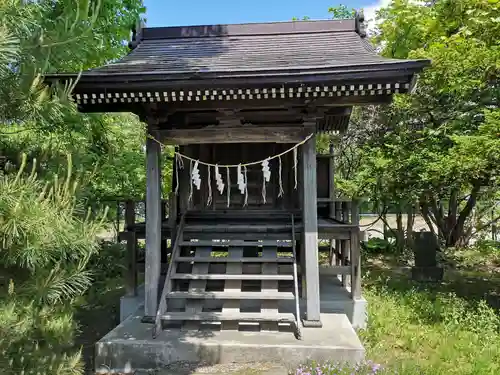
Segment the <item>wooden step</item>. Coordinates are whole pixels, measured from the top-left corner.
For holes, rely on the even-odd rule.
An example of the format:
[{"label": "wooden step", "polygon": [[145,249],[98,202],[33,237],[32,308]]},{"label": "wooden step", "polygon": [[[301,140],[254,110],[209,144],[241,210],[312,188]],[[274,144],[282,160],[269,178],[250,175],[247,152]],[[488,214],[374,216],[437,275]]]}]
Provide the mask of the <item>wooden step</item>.
[{"label": "wooden step", "polygon": [[290,236],[291,224],[233,224],[229,225],[218,223],[214,224],[187,224],[184,228],[184,233],[197,232],[214,232],[218,233],[231,232],[256,233],[279,232],[283,232]]},{"label": "wooden step", "polygon": [[234,258],[224,257],[196,257],[198,258],[190,257],[179,257],[174,260],[179,263],[184,262],[209,263],[285,263],[289,264],[294,262],[292,257],[285,257],[270,259],[271,258],[253,257]]},{"label": "wooden step", "polygon": [[213,292],[181,292],[178,291],[174,292],[167,293],[167,298],[182,299],[219,299],[226,300],[230,299],[239,300],[292,300],[295,298],[293,293],[289,292],[274,292],[270,291],[260,292],[245,292],[235,291]]},{"label": "wooden step", "polygon": [[264,209],[228,209],[219,211],[205,210],[201,211],[194,210],[186,212],[186,219],[201,218],[201,219],[210,218],[221,219],[246,218],[244,219],[253,218],[276,218],[285,220],[289,222],[291,218],[291,214],[293,214],[297,217],[301,217],[301,210],[284,211],[280,210]]},{"label": "wooden step", "polygon": [[174,273],[171,277],[171,279],[184,280],[275,280],[293,280],[293,275],[283,274],[268,275],[258,274],[190,274]]},{"label": "wooden step", "polygon": [[265,247],[292,247],[292,242],[280,241],[248,241],[236,240],[222,241],[201,240],[197,241],[181,241],[179,245],[182,246],[203,246],[228,247],[230,246],[247,247],[249,246],[254,247],[260,246]]},{"label": "wooden step", "polygon": [[270,321],[283,322],[287,322],[291,323],[295,322],[295,316],[290,313],[283,313],[273,314],[256,312],[258,313],[250,313],[204,312],[197,313],[177,312],[167,312],[161,316],[162,320],[185,321],[229,321],[252,322],[265,322]]}]

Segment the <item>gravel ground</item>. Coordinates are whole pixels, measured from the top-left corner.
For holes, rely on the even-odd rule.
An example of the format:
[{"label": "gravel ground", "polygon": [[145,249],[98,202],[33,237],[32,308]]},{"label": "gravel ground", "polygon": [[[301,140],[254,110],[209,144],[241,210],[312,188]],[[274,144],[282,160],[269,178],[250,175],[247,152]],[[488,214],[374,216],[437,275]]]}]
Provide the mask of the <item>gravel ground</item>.
[{"label": "gravel ground", "polygon": [[211,366],[198,363],[177,362],[179,363],[174,363],[163,369],[150,372],[141,373],[137,373],[134,375],[211,375],[215,374],[232,375],[288,375],[289,373],[286,368],[270,363],[249,363],[243,364],[239,363],[227,364],[220,364]]}]

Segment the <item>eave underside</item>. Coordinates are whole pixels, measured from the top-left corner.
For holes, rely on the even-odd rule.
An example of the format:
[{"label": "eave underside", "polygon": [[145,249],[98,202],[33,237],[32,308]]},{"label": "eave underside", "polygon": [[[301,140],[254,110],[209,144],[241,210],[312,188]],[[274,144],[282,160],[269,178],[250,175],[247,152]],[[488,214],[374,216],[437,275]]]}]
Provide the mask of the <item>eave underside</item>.
[{"label": "eave underside", "polygon": [[175,86],[175,89],[163,86],[146,84],[139,86],[130,85],[126,91],[121,82],[119,86],[102,83],[98,86],[88,83],[80,82],[75,89],[74,98],[81,112],[131,112],[139,115],[142,120],[155,125],[164,143],[178,144],[201,143],[207,142],[218,143],[243,142],[269,142],[290,143],[302,139],[312,132],[344,132],[348,125],[352,106],[390,103],[394,93],[407,93],[411,88],[412,75],[401,74],[397,77],[383,78],[319,81],[312,83],[297,81],[280,84],[265,81],[258,84],[239,85],[234,82],[207,81],[191,82],[189,86]]}]

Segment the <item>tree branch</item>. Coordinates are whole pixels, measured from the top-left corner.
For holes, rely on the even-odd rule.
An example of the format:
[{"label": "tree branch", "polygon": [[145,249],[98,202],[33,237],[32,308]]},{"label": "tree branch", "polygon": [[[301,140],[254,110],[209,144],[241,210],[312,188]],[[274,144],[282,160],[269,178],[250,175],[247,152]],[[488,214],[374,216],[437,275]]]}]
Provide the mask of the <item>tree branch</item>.
[{"label": "tree branch", "polygon": [[453,229],[454,231],[456,227],[463,226],[467,217],[469,216],[477,201],[477,196],[479,192],[481,185],[479,181],[476,181],[474,185],[473,186],[471,193],[465,207],[464,208],[460,213],[459,217]]},{"label": "tree branch", "polygon": [[442,215],[441,217],[441,212],[438,207],[437,201],[436,201],[435,197],[431,196],[430,199],[431,204],[430,209],[434,217],[436,225],[437,226],[439,231],[440,231],[443,238],[446,238],[446,234],[444,222]]},{"label": "tree branch", "polygon": [[420,211],[424,220],[428,226],[430,230],[433,234],[434,236],[438,236],[437,235],[435,231],[434,226],[429,214],[429,210],[428,206],[424,203],[422,205],[421,203]]},{"label": "tree branch", "polygon": [[479,232],[498,222],[499,220],[500,222],[500,214],[499,216],[480,226],[474,231],[473,231],[472,235],[474,235]]},{"label": "tree branch", "polygon": [[36,129],[32,127],[29,128],[24,128],[16,131],[10,132],[0,132],[1,135],[13,135],[21,133],[27,131]]}]

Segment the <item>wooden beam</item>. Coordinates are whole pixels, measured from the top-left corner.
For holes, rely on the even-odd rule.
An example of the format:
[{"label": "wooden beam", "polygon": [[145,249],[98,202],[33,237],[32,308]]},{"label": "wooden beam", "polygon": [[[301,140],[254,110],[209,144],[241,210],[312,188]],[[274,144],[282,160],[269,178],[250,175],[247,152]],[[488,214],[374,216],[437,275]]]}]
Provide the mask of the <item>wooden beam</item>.
[{"label": "wooden beam", "polygon": [[302,146],[302,171],[303,179],[302,183],[303,223],[303,232],[302,239],[304,248],[306,285],[306,317],[303,322],[304,326],[315,327],[321,327],[320,312],[319,270],[318,247],[317,197],[316,154],[316,139],[313,137]]},{"label": "wooden beam", "polygon": [[316,98],[293,98],[250,100],[237,100],[221,101],[217,100],[211,101],[195,101],[148,103],[112,103],[80,104],[78,107],[80,111],[85,113],[94,112],[132,112],[142,117],[150,105],[154,104],[160,108],[164,107],[166,112],[172,114],[178,111],[234,109],[244,110],[245,109],[275,109],[295,107],[305,107],[313,104],[318,107],[322,106],[333,107],[341,106],[372,105],[387,104],[391,102],[392,98],[392,94],[381,94],[383,95],[363,96],[318,97]]},{"label": "wooden beam", "polygon": [[[158,304],[158,292],[161,267],[161,172],[160,159],[161,149],[159,144],[148,137],[146,141],[146,234],[145,275],[145,316],[156,316]],[[154,132],[151,124],[148,129],[150,133]],[[155,133],[151,135],[157,136]]]},{"label": "wooden beam", "polygon": [[295,128],[286,126],[261,127],[255,126],[243,126],[236,128],[229,128],[219,129],[215,127],[208,127],[197,129],[179,129],[161,130],[161,136],[162,142],[168,144],[176,144],[180,145],[210,143],[260,143],[264,142],[279,143],[294,143],[302,141],[307,136],[315,131],[315,128],[310,126],[299,126]]}]

